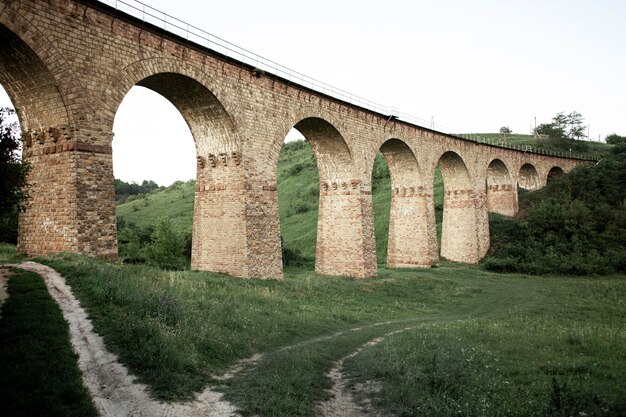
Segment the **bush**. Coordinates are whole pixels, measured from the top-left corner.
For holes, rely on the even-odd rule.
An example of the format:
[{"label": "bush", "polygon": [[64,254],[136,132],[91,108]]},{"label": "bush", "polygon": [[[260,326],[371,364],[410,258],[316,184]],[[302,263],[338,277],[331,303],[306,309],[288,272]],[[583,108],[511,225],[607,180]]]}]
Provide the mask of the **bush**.
[{"label": "bush", "polygon": [[613,145],[622,144],[626,144],[626,136],[621,136],[616,134],[612,134],[607,136],[605,140],[607,144],[615,144]]},{"label": "bush", "polygon": [[146,249],[147,260],[149,264],[168,270],[189,269],[189,261],[185,257],[185,248],[186,244],[185,239],[178,234],[173,228],[168,218],[163,217],[157,220],[154,231],[151,236],[152,243]]}]

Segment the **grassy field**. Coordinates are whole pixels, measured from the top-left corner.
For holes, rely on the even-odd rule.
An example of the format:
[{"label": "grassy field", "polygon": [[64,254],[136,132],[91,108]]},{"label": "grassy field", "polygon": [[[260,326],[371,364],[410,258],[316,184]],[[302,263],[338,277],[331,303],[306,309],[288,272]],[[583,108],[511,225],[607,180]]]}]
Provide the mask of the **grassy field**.
[{"label": "grassy field", "polygon": [[525,416],[566,415],[626,415],[626,332],[622,323],[626,312],[626,280],[623,276],[580,278],[501,275],[452,264],[427,270],[380,270],[380,278],[364,281],[318,276],[307,270],[287,268],[284,283],[242,280],[211,273],[161,271],[143,266],[113,265],[69,254],[41,259],[64,275],[107,344],[158,399],[189,399],[237,360],[262,352],[264,359],[222,386],[227,398],[249,416],[314,416],[318,402],[328,398],[329,381],[325,375],[334,363],[373,339],[400,330],[375,346],[367,348],[345,364],[354,385],[376,386],[375,390],[362,390],[359,398],[385,412],[405,416],[438,415],[521,415]]}]

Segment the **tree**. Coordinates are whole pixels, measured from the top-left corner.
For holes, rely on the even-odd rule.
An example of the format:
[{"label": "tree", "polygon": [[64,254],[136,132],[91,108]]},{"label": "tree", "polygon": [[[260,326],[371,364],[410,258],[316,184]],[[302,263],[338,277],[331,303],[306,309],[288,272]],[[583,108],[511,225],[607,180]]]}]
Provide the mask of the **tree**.
[{"label": "tree", "polygon": [[585,127],[583,124],[584,119],[580,113],[574,111],[566,115],[561,112],[554,116],[551,123],[540,124],[536,129],[536,133],[546,135],[550,138],[554,147],[565,149],[573,149],[579,151],[586,149],[586,144],[573,141],[579,141],[585,138]]},{"label": "tree", "polygon": [[174,270],[187,269],[189,266],[188,261],[185,257],[185,249],[186,243],[185,239],[176,232],[170,221],[167,217],[158,218],[154,230],[151,237],[152,242],[147,248],[147,259],[149,264],[168,270]]},{"label": "tree", "polygon": [[566,115],[562,112],[558,113],[553,119],[553,124],[556,130],[560,132],[564,138],[572,140],[581,140],[585,138],[585,127],[583,124],[584,119],[580,113],[574,111]]},{"label": "tree", "polygon": [[511,134],[512,132],[512,131],[508,126],[504,126],[500,128],[499,132],[502,134]]},{"label": "tree", "polygon": [[17,236],[17,220],[19,211],[23,210],[28,195],[26,187],[26,179],[29,168],[27,164],[22,162],[20,155],[21,143],[17,122],[9,122],[10,117],[15,114],[14,110],[7,108],[0,108],[0,241],[16,242]]},{"label": "tree", "polygon": [[626,142],[626,136],[621,136],[616,134],[612,134],[607,136],[605,140],[607,144],[611,144],[615,145],[620,144],[625,144]]}]

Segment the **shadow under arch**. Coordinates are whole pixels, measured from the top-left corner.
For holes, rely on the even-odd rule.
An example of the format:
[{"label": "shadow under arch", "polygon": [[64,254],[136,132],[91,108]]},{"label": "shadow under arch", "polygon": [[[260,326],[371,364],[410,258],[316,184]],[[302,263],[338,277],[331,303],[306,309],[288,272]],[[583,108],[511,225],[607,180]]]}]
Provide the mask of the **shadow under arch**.
[{"label": "shadow under arch", "polygon": [[435,219],[432,188],[426,188],[417,159],[409,146],[402,140],[393,138],[384,142],[379,149],[388,165],[391,179],[391,194],[387,254],[387,266],[391,268],[414,267],[426,267],[438,262]]},{"label": "shadow under arch", "polygon": [[499,159],[493,159],[488,166],[487,171],[486,183],[487,189],[487,203],[488,211],[508,216],[514,216],[518,210],[518,203],[517,188],[509,171],[505,163]]},{"label": "shadow under arch", "polygon": [[[315,260],[315,269],[318,274],[327,275],[342,275],[362,278],[376,275],[375,243],[373,237],[373,224],[368,228],[363,218],[372,219],[371,206],[371,192],[368,200],[364,202],[361,192],[360,182],[355,174],[354,161],[350,150],[344,138],[334,125],[320,117],[305,117],[294,124],[293,128],[299,131],[310,145],[315,156],[320,182]],[[369,201],[369,214],[364,213]]]},{"label": "shadow under arch", "polygon": [[[72,124],[73,118],[56,79],[52,71],[35,50],[9,28],[3,24],[0,24],[0,81],[14,105],[23,133],[36,132],[38,139],[45,139],[41,136],[50,135],[49,128],[63,128],[68,129]],[[56,66],[60,65],[57,61]]]},{"label": "shadow under arch", "polygon": [[547,175],[546,182],[550,182],[558,179],[564,175],[565,175],[565,171],[560,167],[556,166],[553,166],[549,171]]},{"label": "shadow under arch", "polygon": [[477,263],[482,256],[479,235],[478,196],[472,185],[468,169],[462,158],[456,152],[448,151],[441,156],[438,162],[444,181],[444,198],[441,243],[441,256],[449,260],[467,263]]},{"label": "shadow under arch", "polygon": [[526,163],[522,165],[518,174],[518,185],[522,188],[526,190],[536,190],[540,188],[541,184],[539,176],[536,168],[532,164]]}]

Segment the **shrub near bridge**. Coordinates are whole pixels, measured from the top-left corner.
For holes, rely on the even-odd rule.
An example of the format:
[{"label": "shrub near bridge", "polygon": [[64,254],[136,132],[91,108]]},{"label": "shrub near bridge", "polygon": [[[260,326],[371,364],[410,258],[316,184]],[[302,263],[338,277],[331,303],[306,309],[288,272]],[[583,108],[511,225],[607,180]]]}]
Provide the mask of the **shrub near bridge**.
[{"label": "shrub near bridge", "polygon": [[495,216],[491,224],[492,244],[489,258],[482,264],[487,270],[505,272],[520,272],[532,274],[570,274],[574,275],[605,274],[626,271],[626,213],[624,202],[626,195],[626,187],[623,182],[626,177],[626,144],[615,146],[610,155],[591,167],[579,167],[572,172],[548,184],[544,189],[524,194],[521,200],[520,214],[513,220]]}]

